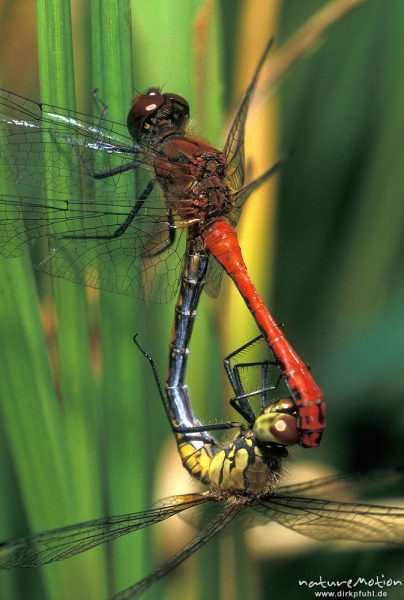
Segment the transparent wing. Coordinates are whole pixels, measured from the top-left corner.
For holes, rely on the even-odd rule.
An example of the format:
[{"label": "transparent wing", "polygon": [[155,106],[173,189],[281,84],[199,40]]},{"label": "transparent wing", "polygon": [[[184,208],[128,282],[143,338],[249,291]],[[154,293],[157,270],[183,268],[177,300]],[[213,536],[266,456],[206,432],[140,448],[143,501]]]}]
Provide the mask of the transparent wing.
[{"label": "transparent wing", "polygon": [[0,544],[0,568],[5,569],[16,567],[39,567],[45,564],[65,559],[129,533],[152,525],[199,504],[206,502],[206,497],[201,494],[191,494],[173,497],[170,505],[156,508],[142,512],[113,517],[107,517],[45,532],[30,536],[7,541]]},{"label": "transparent wing", "polygon": [[207,294],[213,298],[217,297],[219,292],[224,272],[223,268],[216,260],[211,257],[209,260],[206,276],[205,290]]},{"label": "transparent wing", "polygon": [[[72,196],[97,197],[113,205],[115,198],[120,203],[125,202],[132,205],[134,197],[134,180],[126,175],[128,171],[146,171],[151,175],[156,158],[162,157],[167,162],[167,157],[159,147],[159,139],[152,137],[145,142],[135,142],[128,134],[126,125],[98,117],[94,117],[67,109],[38,103],[0,88],[0,177],[17,184],[19,189],[45,189],[54,195],[59,193],[62,199]],[[145,203],[153,205],[155,198],[152,194]],[[181,161],[187,161],[185,155]],[[167,141],[165,148],[171,144]]]},{"label": "transparent wing", "polygon": [[346,540],[364,542],[395,544],[404,544],[404,509],[397,507],[387,507],[368,504],[361,504],[338,502],[309,498],[278,495],[268,500],[256,499],[251,506],[261,515],[303,535],[322,541],[335,540]]},{"label": "transparent wing", "polygon": [[177,290],[182,269],[185,243],[182,242],[185,230],[178,230],[175,242],[168,246],[168,222],[163,229],[160,219],[152,220],[148,217],[139,217],[134,225],[128,227],[124,234],[117,239],[108,240],[80,239],[52,238],[50,251],[47,257],[38,265],[39,269],[51,275],[89,286],[142,299],[148,299],[162,303],[167,302],[173,298]]},{"label": "transparent wing", "polygon": [[[56,193],[77,195],[83,190],[75,176],[81,167],[83,178],[93,181],[89,172],[105,172],[128,163],[150,165],[150,160],[142,147],[131,139],[124,125],[102,118],[93,117],[62,108],[37,103],[0,88],[0,167],[1,177],[30,188],[44,188]],[[103,196],[117,194],[121,199],[133,197],[133,185],[131,181],[119,176],[113,179],[103,179],[97,182],[97,193]]]},{"label": "transparent wing", "polygon": [[169,573],[203,546],[226,526],[236,515],[240,509],[242,505],[232,504],[228,504],[221,513],[206,526],[199,535],[194,538],[177,553],[162,565],[134,585],[114,595],[112,600],[132,600],[139,597],[143,592],[156,582]]},{"label": "transparent wing", "polygon": [[[223,268],[215,259],[211,258],[209,261],[206,277],[205,290],[210,297],[215,298],[218,296],[223,278],[224,272]],[[244,202],[238,207],[236,202],[234,207],[231,212],[227,217],[228,220],[233,228],[235,228],[239,220]]]},{"label": "transparent wing", "polygon": [[[233,228],[237,226],[242,210],[244,204],[251,194],[270,178],[274,174],[279,170],[286,160],[286,157],[280,159],[269,169],[259,177],[246,186],[238,190],[234,195],[234,207],[228,218],[229,221]],[[217,261],[213,260],[210,260],[206,277],[206,282],[205,291],[212,297],[217,297],[220,289],[224,271]]]},{"label": "transparent wing", "polygon": [[12,181],[18,194],[0,194],[0,253],[6,257],[18,256],[26,245],[35,246],[35,257],[39,257],[39,269],[56,276],[95,287],[141,298],[150,298],[160,302],[169,301],[176,292],[182,265],[181,235],[174,235],[177,222],[173,211],[169,214],[166,200],[158,183],[154,181],[151,166],[151,153],[128,137],[126,126],[102,118],[98,119],[69,110],[38,103],[4,90],[0,90],[0,177]]},{"label": "transparent wing", "polygon": [[259,61],[252,79],[244,95],[240,106],[230,129],[223,151],[228,163],[227,174],[233,189],[237,190],[241,188],[244,182],[245,166],[244,140],[246,119],[248,114],[249,104],[253,93],[261,70],[273,42],[272,38],[268,43]]},{"label": "transparent wing", "polygon": [[239,219],[243,205],[254,191],[255,191],[271,177],[276,174],[288,159],[288,155],[276,161],[268,170],[244,187],[237,191],[234,195],[235,208],[233,210],[231,221],[232,226],[235,227]]},{"label": "transparent wing", "polygon": [[307,497],[315,497],[336,499],[338,494],[348,492],[358,497],[363,497],[376,491],[380,491],[385,492],[387,488],[403,482],[404,480],[404,466],[374,469],[362,472],[322,477],[308,482],[280,487],[277,493],[283,496],[288,496],[295,495]]},{"label": "transparent wing", "polygon": [[37,256],[42,257],[37,268],[51,275],[105,290],[142,298],[150,298],[161,303],[170,300],[177,290],[184,255],[184,229],[176,229],[176,221],[168,219],[167,209],[162,198],[161,214],[144,206],[138,208],[139,199],[131,206],[123,202],[112,206],[102,201],[73,199],[66,200],[6,195],[0,196],[0,254],[7,257],[19,255],[27,244],[34,248]]}]

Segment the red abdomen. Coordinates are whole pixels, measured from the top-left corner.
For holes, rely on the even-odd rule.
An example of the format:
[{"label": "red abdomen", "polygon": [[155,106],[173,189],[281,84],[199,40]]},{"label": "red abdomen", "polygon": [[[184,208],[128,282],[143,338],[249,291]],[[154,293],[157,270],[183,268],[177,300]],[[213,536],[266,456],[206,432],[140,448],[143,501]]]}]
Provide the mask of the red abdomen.
[{"label": "red abdomen", "polygon": [[249,275],[241,253],[236,233],[227,221],[215,221],[206,227],[202,234],[206,247],[222,266],[234,281],[261,331],[264,335],[284,376],[292,395],[298,411],[301,434],[300,443],[304,446],[318,446],[325,426],[325,408],[324,397],[305,364],[296,353],[271,315],[266,307]]}]

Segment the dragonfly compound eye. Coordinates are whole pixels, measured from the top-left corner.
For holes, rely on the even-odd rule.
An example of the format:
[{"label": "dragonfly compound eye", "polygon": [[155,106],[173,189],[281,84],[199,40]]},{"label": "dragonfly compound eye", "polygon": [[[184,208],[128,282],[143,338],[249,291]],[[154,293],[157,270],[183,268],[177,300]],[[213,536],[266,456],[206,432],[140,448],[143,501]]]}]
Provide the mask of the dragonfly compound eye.
[{"label": "dragonfly compound eye", "polygon": [[291,398],[283,398],[266,406],[263,410],[263,414],[276,412],[277,413],[283,413],[296,414],[296,406]]},{"label": "dragonfly compound eye", "polygon": [[128,115],[127,124],[130,134],[137,142],[143,134],[161,135],[165,135],[179,131],[183,129],[187,122],[189,117],[189,106],[186,100],[180,96],[170,93],[162,94],[158,88],[149,88],[145,94],[135,97],[130,111]]},{"label": "dragonfly compound eye", "polygon": [[177,125],[177,129],[181,129],[187,122],[189,118],[190,110],[188,102],[182,97],[178,95],[171,93],[165,93],[164,96],[166,102],[171,108],[171,116],[175,117]]},{"label": "dragonfly compound eye", "polygon": [[289,445],[298,444],[300,437],[300,433],[297,424],[297,418],[287,413],[278,412],[270,412],[272,413],[261,414],[256,420],[253,427],[253,431],[258,442],[267,444],[274,443],[282,445]]},{"label": "dragonfly compound eye", "polygon": [[128,115],[127,122],[128,129],[132,137],[137,140],[141,134],[148,131],[151,126],[151,120],[157,111],[165,102],[165,96],[156,88],[149,88],[145,94],[138,95],[134,98],[133,103]]}]

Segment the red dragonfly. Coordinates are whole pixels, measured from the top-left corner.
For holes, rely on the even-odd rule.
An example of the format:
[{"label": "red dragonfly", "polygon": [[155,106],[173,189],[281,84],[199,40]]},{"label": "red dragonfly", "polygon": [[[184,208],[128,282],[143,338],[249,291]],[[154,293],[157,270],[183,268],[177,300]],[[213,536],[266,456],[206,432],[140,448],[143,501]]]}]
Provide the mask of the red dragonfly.
[{"label": "red dragonfly", "polygon": [[[141,580],[113,596],[113,600],[133,600],[183,562],[227,526],[233,519],[247,517],[248,524],[254,521],[254,515],[267,521],[274,521],[305,536],[323,541],[342,539],[402,546],[404,542],[404,509],[399,507],[349,502],[337,499],[348,491],[361,496],[381,488],[384,495],[386,487],[403,483],[404,468],[394,467],[347,475],[333,476],[293,485],[279,486],[283,460],[287,455],[287,449],[278,445],[275,430],[283,431],[284,444],[296,444],[297,420],[293,408],[287,398],[267,403],[265,393],[276,389],[279,382],[272,386],[266,385],[250,392],[246,391],[242,373],[258,366],[264,382],[268,382],[267,373],[270,362],[250,364],[234,363],[238,350],[227,358],[226,369],[236,395],[232,402],[234,407],[258,396],[261,400],[261,411],[257,417],[251,409],[246,424],[238,423],[239,431],[234,440],[226,444],[219,444],[212,436],[210,444],[198,451],[189,432],[176,432],[178,448],[185,467],[191,475],[209,487],[205,492],[176,495],[165,499],[150,509],[141,512],[101,518],[0,543],[0,569],[19,567],[40,567],[46,564],[65,559],[132,532],[145,528],[196,507],[208,507],[206,516],[210,519],[200,533],[168,560]],[[166,406],[169,400],[163,391],[152,359],[142,350],[152,365],[162,402]],[[225,428],[224,425],[194,426],[199,432]],[[229,423],[231,429],[236,423]]]},{"label": "red dragonfly", "polygon": [[[165,301],[175,294],[183,267],[181,293],[177,306],[180,312],[185,293],[193,295],[192,305],[194,313],[206,274],[208,294],[217,295],[223,270],[218,267],[218,262],[234,281],[270,347],[288,385],[298,410],[302,446],[318,446],[325,426],[323,395],[304,363],[298,356],[265,306],[250,277],[242,257],[234,228],[246,198],[282,166],[282,159],[252,183],[244,185],[244,132],[250,100],[271,45],[271,40],[264,51],[232,125],[223,150],[217,150],[202,140],[188,136],[186,130],[190,108],[184,98],[152,88],[134,99],[125,126],[106,119],[104,110],[99,118],[31,101],[6,90],[0,90],[0,162],[1,176],[12,181],[17,187],[17,194],[0,194],[0,250],[5,257],[18,255],[25,244],[48,238],[49,250],[38,267],[50,274],[110,291]],[[187,349],[194,317],[182,319],[187,331],[186,340],[174,329],[167,387],[173,398],[184,393],[172,366]],[[183,231],[187,232],[186,262],[183,266],[184,252],[180,244]],[[184,373],[185,355],[180,371]],[[208,261],[211,255],[218,261]],[[193,285],[197,292],[189,292]]]}]

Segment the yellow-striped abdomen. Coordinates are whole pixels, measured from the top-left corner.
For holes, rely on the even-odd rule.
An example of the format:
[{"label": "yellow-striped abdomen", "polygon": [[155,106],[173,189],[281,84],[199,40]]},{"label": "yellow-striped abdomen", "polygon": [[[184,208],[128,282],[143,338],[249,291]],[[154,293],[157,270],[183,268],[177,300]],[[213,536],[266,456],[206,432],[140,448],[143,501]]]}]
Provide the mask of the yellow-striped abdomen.
[{"label": "yellow-striped abdomen", "polygon": [[209,470],[213,454],[211,445],[205,444],[199,448],[195,447],[191,441],[182,436],[177,434],[177,442],[178,450],[184,466],[191,475],[204,483],[209,483]]}]

